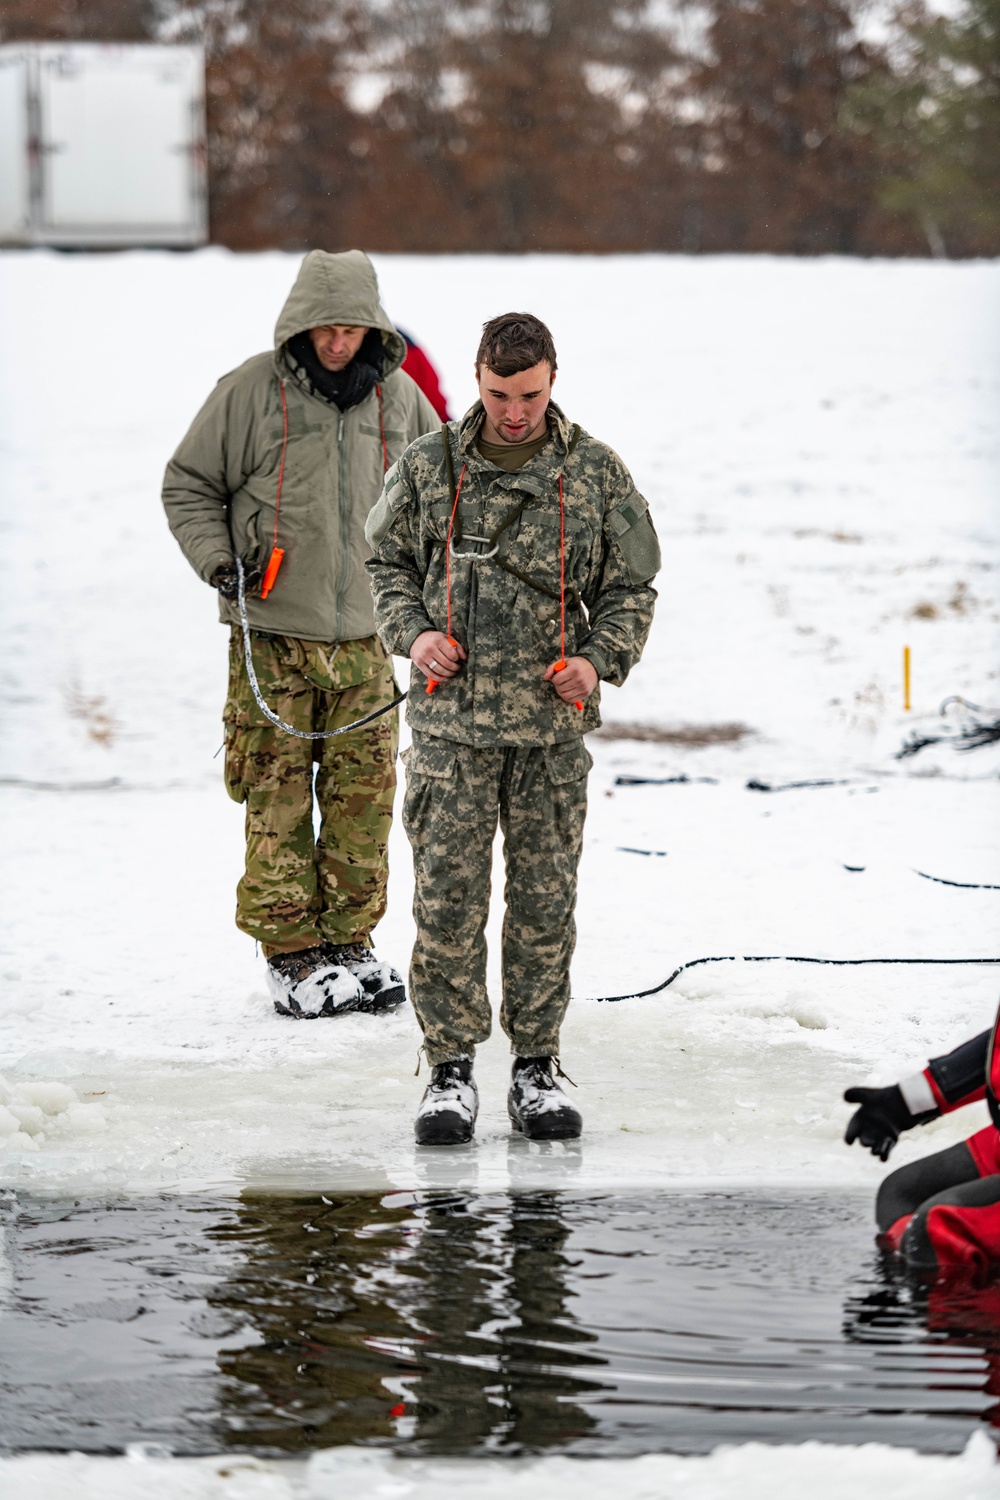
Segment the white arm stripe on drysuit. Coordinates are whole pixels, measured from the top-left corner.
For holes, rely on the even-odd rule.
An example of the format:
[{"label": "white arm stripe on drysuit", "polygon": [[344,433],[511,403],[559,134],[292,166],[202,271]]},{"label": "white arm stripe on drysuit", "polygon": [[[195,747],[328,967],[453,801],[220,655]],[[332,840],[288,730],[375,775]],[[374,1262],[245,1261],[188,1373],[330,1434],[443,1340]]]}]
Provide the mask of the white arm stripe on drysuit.
[{"label": "white arm stripe on drysuit", "polygon": [[904,1101],[911,1114],[915,1116],[928,1111],[938,1110],[940,1106],[934,1095],[930,1084],[924,1072],[919,1072],[900,1081],[898,1086]]}]

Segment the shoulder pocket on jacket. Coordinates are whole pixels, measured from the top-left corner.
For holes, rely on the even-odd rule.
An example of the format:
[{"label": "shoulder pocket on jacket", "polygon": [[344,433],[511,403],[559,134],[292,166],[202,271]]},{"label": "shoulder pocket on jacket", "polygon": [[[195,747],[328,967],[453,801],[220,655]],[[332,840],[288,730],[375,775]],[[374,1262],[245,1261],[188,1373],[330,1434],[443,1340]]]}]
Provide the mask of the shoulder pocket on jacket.
[{"label": "shoulder pocket on jacket", "polygon": [[593,759],[581,738],[545,748],[544,753],[547,773],[552,784],[564,784],[584,779],[593,765]]},{"label": "shoulder pocket on jacket", "polygon": [[631,582],[637,585],[647,583],[656,575],[661,565],[661,551],[646,499],[634,490],[623,504],[606,515],[605,526],[615,541],[627,566]]},{"label": "shoulder pocket on jacket", "polygon": [[373,549],[377,549],[388,533],[396,517],[406,504],[407,494],[399,480],[394,466],[387,472],[386,485],[379,499],[368,515],[365,526],[365,536],[368,543]]}]

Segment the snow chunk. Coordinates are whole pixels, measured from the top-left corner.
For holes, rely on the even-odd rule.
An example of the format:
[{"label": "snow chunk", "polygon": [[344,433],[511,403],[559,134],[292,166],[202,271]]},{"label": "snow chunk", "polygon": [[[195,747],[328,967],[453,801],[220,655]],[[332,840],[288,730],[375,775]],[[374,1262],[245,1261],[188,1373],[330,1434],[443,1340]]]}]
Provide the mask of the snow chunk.
[{"label": "snow chunk", "polygon": [[18,1085],[18,1092],[21,1098],[30,1103],[37,1106],[48,1115],[57,1115],[79,1100],[76,1092],[66,1084],[53,1081],[28,1081]]},{"label": "snow chunk", "polygon": [[69,1130],[75,1133],[90,1134],[104,1132],[109,1126],[103,1107],[97,1103],[73,1103],[67,1110],[65,1116]]},{"label": "snow chunk", "polygon": [[20,1081],[13,1083],[0,1077],[0,1150],[37,1150],[52,1133],[61,1137],[98,1134],[108,1129],[108,1120],[102,1104],[81,1102],[75,1090],[63,1083],[50,1080]]},{"label": "snow chunk", "polygon": [[29,1455],[0,1461],[0,1484],[6,1500],[61,1500],[69,1493],[81,1500],[336,1500],[349,1493],[355,1500],[439,1500],[442,1494],[469,1493],[481,1500],[506,1500],[515,1491],[527,1500],[596,1500],[611,1493],[622,1500],[785,1500],[853,1500],[853,1496],[878,1494],[881,1500],[995,1500],[998,1471],[993,1443],[983,1431],[976,1431],[959,1457],[944,1457],[876,1444],[853,1447],[810,1442],[792,1446],[746,1445],[720,1448],[706,1457],[647,1456],[624,1459],[579,1459],[550,1456],[536,1459],[414,1460],[358,1448],[334,1448],[315,1454],[307,1464],[232,1456],[195,1459],[160,1458],[133,1450],[128,1458],[101,1458],[82,1455]]}]

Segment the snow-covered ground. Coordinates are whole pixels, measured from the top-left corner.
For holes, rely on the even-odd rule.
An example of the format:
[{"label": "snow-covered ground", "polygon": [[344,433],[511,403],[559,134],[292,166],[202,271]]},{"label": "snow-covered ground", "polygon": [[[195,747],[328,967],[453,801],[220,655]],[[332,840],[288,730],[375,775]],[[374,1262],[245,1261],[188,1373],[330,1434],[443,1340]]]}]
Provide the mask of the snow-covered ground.
[{"label": "snow-covered ground", "polygon": [[[134,1193],[239,1185],[667,1187],[729,1182],[876,1184],[884,1169],[842,1143],[845,1084],[893,1077],[989,1023],[1000,976],[991,966],[830,968],[793,964],[696,966],[658,996],[601,1006],[591,998],[654,985],[680,964],[708,954],[1000,958],[1000,892],[935,884],[914,871],[973,885],[1000,885],[1000,753],[933,748],[900,763],[892,755],[912,727],[934,725],[940,700],[957,693],[1000,715],[997,512],[1000,265],[714,258],[378,258],[385,305],[437,360],[456,411],[474,398],[471,364],[481,322],[510,306],[531,308],[551,322],[560,356],[557,396],[567,413],[619,449],[652,504],[666,558],[650,649],[624,690],[605,692],[605,719],[663,728],[743,723],[744,739],[695,749],[630,739],[596,740],[572,1005],[562,1048],[587,1125],[579,1148],[512,1145],[503,1108],[507,1057],[499,1034],[480,1054],[483,1111],[475,1148],[417,1153],[411,1139],[418,1032],[411,1015],[295,1027],[271,1014],[254,948],[231,924],[242,845],[242,810],[225,798],[217,759],[226,649],[210,592],[189,571],[163,522],[157,493],[164,462],[217,376],[270,343],[273,322],[298,265],[295,256],[5,254],[1,287],[0,459],[3,539],[0,789],[4,804],[0,1181],[33,1190]],[[732,1494],[718,1460],[645,1460],[650,1493]],[[404,966],[411,940],[409,851],[396,830],[390,911],[377,935],[380,950]],[[901,1143],[894,1163],[962,1137],[984,1119],[980,1106]],[[191,1495],[297,1493],[276,1479],[191,1479]],[[958,1460],[914,1459],[927,1495],[957,1495]],[[145,1494],[139,1469],[121,1465],[98,1493]],[[746,789],[747,780],[845,783],[770,793]],[[913,712],[902,711],[902,646],[913,650]],[[620,786],[615,778],[686,776],[707,782]],[[846,1476],[882,1461],[862,1449],[843,1458]],[[753,1493],[757,1460],[746,1450],[743,1472]],[[64,1483],[83,1494],[89,1462]]]}]

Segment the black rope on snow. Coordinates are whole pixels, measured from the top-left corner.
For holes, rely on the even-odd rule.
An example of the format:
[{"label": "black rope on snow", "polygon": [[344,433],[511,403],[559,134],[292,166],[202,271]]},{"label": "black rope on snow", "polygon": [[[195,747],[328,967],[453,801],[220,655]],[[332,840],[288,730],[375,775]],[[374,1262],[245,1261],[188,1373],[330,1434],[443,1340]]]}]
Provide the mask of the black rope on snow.
[{"label": "black rope on snow", "polygon": [[681,964],[661,983],[647,990],[612,996],[590,997],[594,1003],[614,1003],[635,998],[643,998],[657,994],[669,987],[679,975],[688,969],[708,963],[733,962],[755,963],[760,962],[784,962],[839,966],[884,965],[985,965],[1000,966],[1000,958],[880,958],[838,959],[790,955],[726,955],[700,958]]},{"label": "black rope on snow", "polygon": [[960,882],[934,876],[914,868],[914,873],[921,877],[940,884],[965,889],[977,889],[1000,890],[1000,885],[992,884],[983,884]]}]

